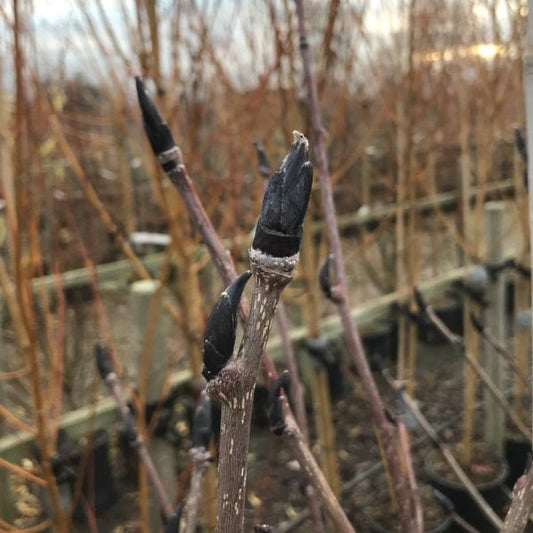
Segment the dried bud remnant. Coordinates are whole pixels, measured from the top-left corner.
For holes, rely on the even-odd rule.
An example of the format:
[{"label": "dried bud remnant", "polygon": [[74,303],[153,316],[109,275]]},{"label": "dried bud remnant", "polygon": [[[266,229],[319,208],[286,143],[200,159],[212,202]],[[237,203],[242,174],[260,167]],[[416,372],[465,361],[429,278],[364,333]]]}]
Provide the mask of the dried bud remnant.
[{"label": "dried bud remnant", "polygon": [[473,326],[476,331],[481,334],[484,330],[484,327],[482,323],[479,318],[478,318],[472,313],[470,313],[470,319]]},{"label": "dried bud remnant", "polygon": [[201,394],[199,402],[194,415],[192,437],[192,442],[193,448],[198,448],[202,447],[206,450],[208,449],[211,438],[212,430],[212,420],[211,401],[209,396],[204,389]]},{"label": "dried bud remnant", "polygon": [[105,381],[109,374],[113,373],[114,371],[107,349],[106,345],[101,341],[97,341],[95,345],[95,357],[97,366],[101,379]]},{"label": "dried bud remnant", "polygon": [[266,254],[276,257],[290,257],[298,252],[302,234],[302,225],[309,199],[312,185],[313,171],[308,159],[308,141],[300,132],[294,132],[294,141],[280,168],[274,175],[267,185],[252,247]]},{"label": "dried bud remnant", "polygon": [[419,309],[422,313],[425,313],[427,308],[427,304],[424,297],[419,289],[415,287],[414,290],[414,295],[415,301]]},{"label": "dried bud remnant", "polygon": [[270,430],[277,435],[281,435],[286,427],[284,417],[282,400],[280,396],[282,388],[287,393],[290,383],[289,374],[286,370],[277,378],[269,392],[269,397],[267,407],[267,414]]},{"label": "dried bud remnant", "polygon": [[164,529],[165,533],[180,533],[180,525],[183,509],[184,503],[183,499],[176,507],[168,519],[165,525]]},{"label": "dried bud remnant", "polygon": [[214,307],[208,319],[204,339],[203,347],[204,369],[202,373],[208,381],[214,378],[227,363],[231,357],[233,352],[236,337],[237,313],[241,296],[245,286],[251,274],[248,270],[235,279],[226,289],[221,295]]}]

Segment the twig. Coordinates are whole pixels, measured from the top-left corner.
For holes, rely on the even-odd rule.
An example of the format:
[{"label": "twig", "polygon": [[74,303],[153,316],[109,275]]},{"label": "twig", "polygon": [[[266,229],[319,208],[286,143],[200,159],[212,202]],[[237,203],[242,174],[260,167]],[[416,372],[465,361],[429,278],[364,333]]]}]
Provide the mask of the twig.
[{"label": "twig", "polygon": [[398,416],[397,423],[401,450],[405,459],[405,463],[407,474],[413,497],[413,502],[412,502],[415,515],[416,524],[419,531],[424,531],[424,524],[422,502],[420,493],[413,465],[409,436],[405,423],[402,416]]},{"label": "twig", "polygon": [[102,379],[106,384],[118,407],[121,416],[126,426],[131,444],[136,450],[140,460],[143,464],[146,470],[148,476],[154,487],[161,508],[161,512],[167,521],[173,513],[173,508],[171,503],[142,438],[137,429],[131,412],[128,408],[123,398],[120,384],[118,378],[111,365],[105,345],[99,341],[95,347],[95,354],[97,366]]},{"label": "twig", "polygon": [[187,519],[186,529],[184,533],[196,533],[198,517],[198,510],[201,499],[201,490],[205,471],[211,459],[209,451],[209,446],[212,430],[211,401],[204,388],[201,394],[195,413],[193,424],[193,446],[189,453],[192,463],[192,472],[189,492],[185,506],[185,511]]},{"label": "twig", "polygon": [[478,320],[472,313],[470,318],[475,329],[486,341],[494,347],[497,353],[504,357],[509,364],[516,375],[528,389],[530,388],[530,384],[518,366],[513,356],[503,344],[503,343],[496,338],[493,333]]},{"label": "twig", "polygon": [[492,524],[499,530],[502,526],[502,522],[493,510],[479,492],[475,486],[470,480],[460,465],[451,452],[448,446],[443,442],[441,438],[422,413],[416,404],[408,395],[402,386],[398,382],[394,380],[387,369],[383,369],[382,373],[388,383],[395,392],[400,395],[405,405],[413,415],[419,424],[439,449],[447,462],[455,474],[464,486],[466,490]]},{"label": "twig", "polygon": [[[341,495],[345,496],[349,494],[353,489],[366,480],[380,473],[384,468],[383,461],[378,461],[364,471],[360,473],[344,484],[341,489]],[[299,526],[310,517],[308,509],[302,511],[295,517],[289,521],[281,523],[276,529],[276,533],[288,533]],[[459,421],[462,415],[456,415],[439,426],[434,430],[439,434]],[[430,438],[426,433],[413,442],[412,448],[417,449],[426,444]],[[477,408],[481,407],[482,402],[478,402],[475,407]]]},{"label": "twig", "polygon": [[513,496],[511,505],[507,514],[502,528],[500,533],[521,533],[524,529],[530,517],[533,506],[533,467],[530,467],[529,471],[518,479],[515,484],[513,491]]},{"label": "twig", "polygon": [[295,0],[305,85],[308,93],[308,102],[313,131],[312,139],[327,230],[329,247],[333,258],[337,280],[337,295],[339,299],[338,308],[344,329],[348,351],[355,365],[368,399],[372,418],[380,434],[389,468],[394,482],[394,489],[399,506],[400,521],[402,529],[405,533],[417,532],[411,511],[411,490],[403,477],[395,440],[395,428],[387,421],[383,404],[366,359],[360,337],[351,318],[349,303],[347,297],[347,286],[341,245],[329,173],[326,146],[326,134],[323,128],[316,87],[313,77],[311,54],[307,40],[306,33],[303,0]]},{"label": "twig", "polygon": [[286,417],[286,428],[283,433],[283,437],[287,442],[287,446],[294,450],[299,462],[305,469],[309,469],[307,472],[309,479],[313,480],[313,486],[327,510],[330,517],[339,531],[343,533],[351,532],[355,532],[354,528],[350,523],[342,509],[339,505],[321,469],[307,446],[302,445],[303,437],[292,417]]}]

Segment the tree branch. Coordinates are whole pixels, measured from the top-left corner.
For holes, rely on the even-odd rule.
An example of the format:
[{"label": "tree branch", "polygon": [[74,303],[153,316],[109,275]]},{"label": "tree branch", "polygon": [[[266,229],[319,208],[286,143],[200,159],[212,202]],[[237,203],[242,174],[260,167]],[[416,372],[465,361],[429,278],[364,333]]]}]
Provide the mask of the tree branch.
[{"label": "tree branch", "polygon": [[307,41],[303,0],[295,0],[300,41],[300,49],[303,67],[304,84],[308,93],[309,112],[311,117],[313,152],[315,158],[323,208],[327,230],[329,248],[333,258],[337,283],[336,292],[338,308],[345,334],[348,351],[355,365],[368,399],[372,419],[379,433],[388,467],[392,477],[395,495],[398,502],[401,526],[404,533],[413,533],[418,531],[411,510],[412,492],[403,475],[397,449],[395,428],[386,418],[383,404],[366,359],[360,337],[351,317],[351,313],[347,295],[347,286],[340,237],[338,228],[332,189],[329,174],[326,144],[326,135],[322,122],[316,86],[313,75],[311,52]]}]

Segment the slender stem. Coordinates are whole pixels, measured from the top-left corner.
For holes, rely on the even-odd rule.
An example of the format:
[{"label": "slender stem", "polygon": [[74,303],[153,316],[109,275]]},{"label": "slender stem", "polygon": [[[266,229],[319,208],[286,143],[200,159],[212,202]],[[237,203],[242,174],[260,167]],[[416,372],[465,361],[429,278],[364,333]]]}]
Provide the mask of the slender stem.
[{"label": "slender stem", "polygon": [[124,422],[129,429],[135,429],[135,439],[132,443],[138,453],[139,457],[145,468],[148,476],[153,485],[163,513],[167,519],[171,516],[173,509],[172,505],[145,445],[141,436],[132,424],[132,416],[122,396],[121,388],[116,374],[111,372],[105,377],[105,381],[119,409],[119,411]]},{"label": "slender stem", "polygon": [[[524,56],[524,83],[526,111],[527,151],[529,155],[527,165],[527,175],[529,195],[529,227],[530,249],[530,255],[533,256],[533,194],[530,193],[533,191],[533,0],[528,0],[528,18],[527,41]],[[531,295],[530,304],[533,308],[533,284],[531,284]],[[533,313],[530,331],[533,337]],[[533,395],[532,397],[531,414],[533,418]],[[530,263],[533,265],[533,259]]]},{"label": "slender stem", "polygon": [[412,461],[410,441],[408,432],[405,424],[401,416],[397,421],[400,444],[403,456],[406,458],[405,463],[409,482],[413,495],[413,506],[417,527],[419,531],[424,531],[423,510],[421,497]]},{"label": "slender stem", "polygon": [[484,328],[484,329],[480,331],[481,336],[490,344],[495,348],[496,352],[504,358],[508,363],[517,376],[526,388],[527,389],[531,387],[527,379],[518,366],[513,356],[505,346],[494,335],[488,328]]},{"label": "slender stem", "polygon": [[330,250],[333,256],[338,286],[339,298],[338,308],[346,338],[348,351],[356,367],[369,402],[371,415],[382,439],[384,450],[394,484],[394,488],[399,507],[400,521],[402,529],[405,533],[413,533],[417,530],[410,512],[411,491],[402,473],[396,446],[396,430],[386,418],[383,404],[365,356],[361,340],[356,328],[351,318],[350,306],[347,297],[347,286],[340,237],[329,175],[326,147],[326,135],[322,123],[316,87],[313,79],[311,53],[307,41],[303,0],[295,0],[305,85],[308,92],[308,103],[310,111],[313,131],[312,141],[318,176]]},{"label": "slender stem", "polygon": [[322,471],[310,451],[308,447],[302,445],[303,437],[293,418],[286,418],[286,427],[283,433],[283,437],[295,452],[300,464],[304,466],[307,474],[326,509],[331,519],[339,531],[343,533],[354,533],[355,530],[348,520],[345,514],[339,506],[337,500]]},{"label": "slender stem", "polygon": [[205,471],[209,464],[210,454],[203,447],[191,448],[190,454],[192,461],[192,470],[191,481],[185,509],[187,520],[186,527],[183,533],[195,533],[197,528],[199,504],[202,498],[201,492]]}]

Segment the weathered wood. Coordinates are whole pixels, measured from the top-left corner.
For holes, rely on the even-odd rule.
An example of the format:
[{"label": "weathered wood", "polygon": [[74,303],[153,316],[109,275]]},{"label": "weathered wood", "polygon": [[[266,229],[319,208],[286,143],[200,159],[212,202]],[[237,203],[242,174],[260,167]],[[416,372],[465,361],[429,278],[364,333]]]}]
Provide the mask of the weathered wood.
[{"label": "weathered wood", "polygon": [[[485,205],[486,244],[487,252],[486,259],[489,266],[497,266],[502,263],[504,256],[503,248],[505,236],[504,231],[505,205],[501,202],[490,202]],[[490,305],[486,311],[485,322],[488,328],[500,342],[505,338],[505,297],[504,276],[502,272],[494,276],[491,276],[487,290],[487,299]],[[484,390],[484,397],[486,404],[484,432],[484,440],[498,457],[503,457],[504,449],[505,418],[503,409],[490,391]],[[485,343],[484,350],[484,366],[487,373],[499,391],[503,391],[506,366],[505,360],[498,354],[496,349],[489,343]]]},{"label": "weathered wood", "polygon": [[217,509],[218,521],[216,531],[220,533],[242,531],[244,524],[244,511],[246,496],[247,461],[253,398],[255,386],[260,367],[261,357],[269,335],[273,317],[282,290],[292,278],[292,274],[298,259],[297,255],[286,258],[275,258],[252,249],[250,253],[251,268],[255,282],[249,317],[239,351],[239,356],[228,363],[213,380],[208,383],[206,390],[212,398],[220,401],[222,405],[218,475],[218,488]]},{"label": "weathered wood", "polygon": [[[160,286],[158,280],[140,280],[132,284],[130,288],[129,302],[133,324],[134,345],[135,349],[128,353],[123,355],[123,362],[132,382],[138,382],[137,372],[141,372],[143,365],[141,359],[143,355],[145,334],[146,336],[152,302]],[[163,316],[159,313],[159,309],[155,311],[157,315],[152,346],[148,356],[149,360],[147,375],[143,376],[146,388],[146,402],[151,405],[160,399],[167,370],[167,362],[164,356]]]}]

